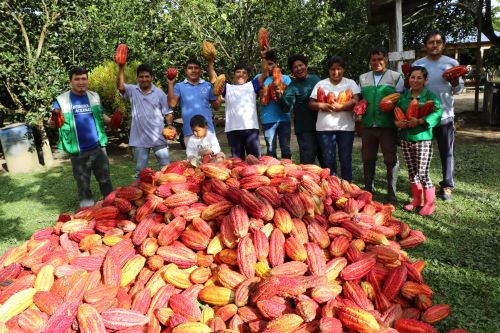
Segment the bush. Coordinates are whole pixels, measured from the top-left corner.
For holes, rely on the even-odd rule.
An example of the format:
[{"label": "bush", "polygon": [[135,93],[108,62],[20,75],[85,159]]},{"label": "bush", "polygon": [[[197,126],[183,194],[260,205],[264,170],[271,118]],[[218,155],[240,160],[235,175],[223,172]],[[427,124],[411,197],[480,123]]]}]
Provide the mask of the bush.
[{"label": "bush", "polygon": [[[102,104],[105,112],[109,114],[118,107],[122,109],[124,113],[129,113],[130,107],[126,101],[121,98],[117,89],[116,88],[116,78],[118,70],[118,66],[115,62],[108,60],[101,65],[90,71],[89,76],[89,89],[96,92],[100,95]],[[136,70],[139,64],[138,62],[134,62],[125,66],[125,83],[136,83]]]}]

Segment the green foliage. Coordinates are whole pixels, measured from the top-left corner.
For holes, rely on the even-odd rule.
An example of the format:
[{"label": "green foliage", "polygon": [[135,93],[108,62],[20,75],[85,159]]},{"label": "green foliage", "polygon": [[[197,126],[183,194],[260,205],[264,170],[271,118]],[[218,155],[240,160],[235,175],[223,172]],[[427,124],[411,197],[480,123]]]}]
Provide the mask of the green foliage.
[{"label": "green foliage", "polygon": [[495,31],[500,31],[500,6],[492,6],[492,19],[493,27]]},{"label": "green foliage", "polygon": [[487,73],[488,72],[492,73],[496,71],[494,70],[500,69],[500,48],[494,47],[491,48],[486,50],[485,50],[483,58],[483,67]]},{"label": "green foliage", "polygon": [[14,119],[25,121],[30,124],[39,126],[48,115],[51,102],[67,81],[65,77],[65,71],[58,54],[52,51],[48,37],[48,33],[56,24],[59,16],[63,14],[67,8],[71,7],[71,2],[65,1],[52,1],[40,3],[36,2],[19,0],[13,0],[0,3],[0,51],[0,80],[6,91],[5,97],[0,100],[0,108],[3,112],[14,113]]},{"label": "green foliage", "polygon": [[[116,88],[116,78],[118,70],[118,66],[114,61],[108,60],[101,65],[96,67],[89,72],[89,89],[95,91],[100,95],[102,104],[106,113],[110,113],[117,108],[119,108],[125,111],[129,110],[129,106],[124,99],[120,97],[118,90]],[[125,83],[135,84],[137,80],[136,71],[139,64],[138,62],[133,62],[125,67]]]},{"label": "green foliage", "polygon": [[440,1],[436,4],[432,6],[427,6],[406,18],[404,24],[404,46],[419,50],[422,46],[422,41],[424,37],[429,31],[438,30],[443,32],[446,37],[447,42],[462,40],[474,34],[475,30],[473,18],[476,1],[462,0],[463,1],[448,0]]}]

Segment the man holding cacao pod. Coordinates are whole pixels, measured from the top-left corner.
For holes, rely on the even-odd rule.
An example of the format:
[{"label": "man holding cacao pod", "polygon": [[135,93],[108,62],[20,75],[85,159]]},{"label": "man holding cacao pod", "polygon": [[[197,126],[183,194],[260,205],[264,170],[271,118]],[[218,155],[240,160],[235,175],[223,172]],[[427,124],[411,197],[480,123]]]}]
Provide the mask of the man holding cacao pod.
[{"label": "man holding cacao pod", "polygon": [[201,78],[201,64],[197,59],[191,58],[186,63],[184,72],[186,78],[181,82],[175,83],[175,78],[167,78],[168,84],[168,101],[169,105],[172,109],[180,103],[181,113],[183,124],[184,141],[187,146],[188,138],[193,135],[190,125],[190,121],[193,116],[197,114],[203,115],[207,121],[210,133],[215,133],[212,117],[211,105],[216,108],[218,107],[217,97],[212,93],[212,84],[206,81]]},{"label": "man holding cacao pod", "polygon": [[258,158],[261,156],[261,151],[259,135],[259,127],[256,101],[257,95],[263,85],[264,80],[268,75],[266,61],[261,61],[262,75],[248,82],[250,69],[245,64],[236,64],[233,70],[233,83],[222,82],[222,87],[218,88],[217,75],[214,66],[214,59],[208,59],[209,65],[208,64],[210,80],[214,85],[214,94],[223,96],[225,103],[225,131],[231,151],[233,157],[238,157],[245,160],[246,155],[252,155]]},{"label": "man holding cacao pod", "polygon": [[110,118],[104,114],[99,95],[95,92],[88,90],[88,71],[80,67],[75,67],[69,73],[71,90],[59,95],[53,103],[53,113],[58,114],[63,121],[58,128],[59,137],[58,148],[70,154],[73,173],[77,185],[80,207],[93,206],[94,201],[90,186],[90,178],[92,171],[100,187],[101,194],[105,197],[113,190],[109,170],[109,163],[105,148],[108,142],[103,123],[109,124]]},{"label": "man holding cacao pod", "polygon": [[283,111],[289,113],[293,111],[294,123],[294,129],[299,147],[300,164],[314,164],[317,157],[320,164],[323,166],[322,158],[319,147],[316,130],[316,123],[318,112],[313,112],[309,106],[309,97],[314,87],[320,80],[318,76],[308,73],[308,60],[302,55],[293,55],[288,58],[288,66],[293,76],[292,81],[286,88],[282,96],[278,99],[278,103]]},{"label": "man holding cacao pod", "polygon": [[404,80],[401,74],[386,68],[388,60],[387,53],[384,49],[376,48],[371,50],[369,59],[370,63],[371,71],[361,75],[359,79],[359,84],[363,98],[368,101],[366,111],[362,116],[362,154],[365,186],[365,190],[372,192],[374,191],[374,180],[376,167],[376,163],[379,144],[382,151],[387,171],[387,202],[396,203],[396,187],[399,168],[397,153],[397,131],[393,121],[393,112],[383,112],[379,106],[381,100],[386,96],[404,90]]},{"label": "man holding cacao pod", "polygon": [[[421,66],[426,68],[429,74],[426,87],[440,98],[442,113],[441,122],[434,129],[434,136],[437,141],[442,167],[442,177],[440,195],[443,200],[448,201],[452,201],[452,190],[454,187],[454,150],[455,140],[454,109],[453,105],[454,101],[453,95],[459,94],[463,91],[464,85],[462,78],[458,61],[443,54],[446,42],[445,37],[440,31],[434,31],[429,33],[425,36],[423,41],[427,55],[413,63],[413,66]],[[456,66],[458,70],[457,75],[442,75],[447,71]]]},{"label": "man holding cacao pod", "polygon": [[[291,83],[291,78],[287,75],[282,75],[277,63],[277,54],[275,50],[268,50],[260,57],[266,62],[267,66],[268,72],[274,74],[265,79],[263,92],[270,92],[270,97],[265,105],[261,100],[261,122],[263,127],[266,144],[266,155],[277,157],[277,139],[279,139],[281,154],[281,158],[291,159],[291,153],[290,143],[291,137],[291,118],[290,113],[284,112],[278,104],[277,101],[283,93],[285,87]],[[258,74],[255,78],[257,78],[262,74]]]},{"label": "man holding cacao pod", "polygon": [[153,73],[152,69],[149,65],[143,64],[139,65],[137,69],[137,78],[138,84],[134,85],[125,83],[125,63],[118,63],[119,67],[117,78],[117,88],[123,98],[131,103],[131,111],[132,119],[129,140],[129,146],[133,148],[136,176],[137,177],[140,171],[148,166],[148,162],[150,150],[153,150],[160,169],[169,163],[168,141],[163,135],[165,121],[173,130],[173,111],[168,107],[167,96],[162,90],[153,84]]}]

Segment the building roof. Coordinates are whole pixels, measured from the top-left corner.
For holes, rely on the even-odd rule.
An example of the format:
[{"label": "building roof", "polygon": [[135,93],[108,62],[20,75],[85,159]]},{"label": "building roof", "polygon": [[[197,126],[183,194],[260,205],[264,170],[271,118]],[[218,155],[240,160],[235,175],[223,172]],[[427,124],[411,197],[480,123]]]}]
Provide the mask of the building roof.
[{"label": "building roof", "polygon": [[[470,43],[476,43],[477,41],[477,34],[474,34],[453,42],[451,43],[465,43],[463,44]],[[487,37],[483,34],[481,34],[481,43],[490,43],[490,41],[488,37]],[[500,36],[500,32],[499,31],[495,31],[496,36]]]}]

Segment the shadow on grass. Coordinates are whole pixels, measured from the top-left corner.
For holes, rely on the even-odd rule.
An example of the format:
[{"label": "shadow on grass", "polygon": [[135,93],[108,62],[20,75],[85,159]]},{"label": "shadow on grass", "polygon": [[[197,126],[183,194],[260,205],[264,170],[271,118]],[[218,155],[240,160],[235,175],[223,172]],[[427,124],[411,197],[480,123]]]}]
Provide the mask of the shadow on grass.
[{"label": "shadow on grass", "polygon": [[30,237],[22,227],[22,223],[21,218],[6,218],[4,213],[2,209],[0,209],[0,219],[1,223],[0,232],[0,242],[6,242],[13,245],[19,240],[23,240]]},{"label": "shadow on grass", "polygon": [[[61,166],[38,172],[25,175],[5,176],[0,177],[0,188],[2,188],[0,195],[0,205],[23,201],[39,202],[49,209],[53,209],[60,212],[65,211],[72,211],[78,207],[78,203],[76,183],[73,177],[71,165],[68,161],[64,161]],[[112,158],[110,158],[111,162],[110,171],[114,187],[127,185],[133,181],[132,177],[133,171],[131,162],[124,162],[120,160],[114,163]],[[97,183],[93,177],[91,183],[93,195],[96,200],[101,200],[101,195]],[[0,219],[2,219],[2,210],[0,207]]]}]

